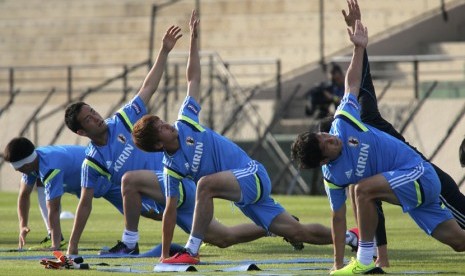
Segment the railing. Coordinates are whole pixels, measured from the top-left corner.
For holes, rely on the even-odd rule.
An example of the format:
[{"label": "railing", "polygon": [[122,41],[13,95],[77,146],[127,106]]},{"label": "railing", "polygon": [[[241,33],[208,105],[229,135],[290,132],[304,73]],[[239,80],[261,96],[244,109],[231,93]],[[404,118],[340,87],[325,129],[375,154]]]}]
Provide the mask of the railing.
[{"label": "railing", "polygon": [[[412,89],[414,98],[419,100],[422,96],[421,93],[421,83],[428,81],[439,81],[443,80],[447,81],[460,80],[464,80],[465,74],[464,70],[465,64],[465,56],[449,55],[391,55],[387,56],[369,56],[370,64],[372,68],[371,72],[374,79],[379,79],[396,80],[400,82],[404,85],[407,83]],[[351,56],[338,56],[332,58],[331,61],[339,63],[350,63]],[[445,68],[430,66],[433,64],[442,66]]]},{"label": "railing", "polygon": [[[37,144],[55,144],[62,135],[65,128],[64,122],[53,123],[54,130],[48,123],[47,134],[51,136],[50,141],[38,143],[38,138],[43,135],[44,123],[53,116],[62,112],[71,101],[84,100],[89,96],[98,93],[109,93],[120,95],[120,99],[109,109],[107,116],[111,115],[114,111],[128,100],[128,93],[134,90],[135,83],[140,84],[145,76],[146,70],[149,60],[131,66],[123,65],[93,65],[22,67],[0,68],[0,72],[4,71],[8,72],[7,82],[10,86],[0,89],[0,95],[8,96],[7,102],[0,111],[0,115],[13,104],[16,97],[22,95],[34,95],[39,98],[43,97],[36,108],[19,131],[19,135],[33,136],[32,140]],[[201,62],[204,81],[202,85],[204,92],[200,100],[206,111],[202,114],[208,114],[205,122],[212,128],[225,135],[234,136],[239,134],[241,126],[249,124],[256,134],[250,133],[250,139],[259,139],[261,146],[265,146],[274,152],[276,162],[284,164],[289,163],[287,157],[267,129],[267,125],[258,112],[250,103],[251,98],[258,92],[263,93],[263,88],[256,86],[242,87],[231,72],[236,66],[266,68],[264,71],[254,68],[255,72],[254,78],[261,78],[276,88],[274,96],[266,96],[272,99],[280,97],[280,61],[271,59],[262,60],[225,62],[214,52],[201,52]],[[179,94],[186,85],[184,70],[187,59],[187,53],[171,53],[158,94],[148,107],[151,112],[163,112],[165,119],[178,112],[170,107],[182,100]],[[112,71],[120,71],[105,80],[97,82],[98,78],[91,73],[99,69]],[[53,108],[49,110],[44,109],[56,95],[64,96],[62,102],[53,104]],[[304,186],[295,168],[287,166],[294,174],[300,186]],[[53,85],[52,89],[43,98],[45,87]],[[243,81],[250,85],[251,81]],[[2,159],[0,166],[4,164]]]},{"label": "railing", "polygon": [[[269,155],[272,161],[279,167],[283,168],[281,173],[273,180],[272,185],[273,187],[283,180],[291,185],[296,182],[304,193],[308,193],[308,186],[302,178],[297,170],[287,156],[271,133],[272,128],[284,114],[289,104],[294,98],[301,86],[297,85],[288,99],[274,114],[274,116],[270,123],[266,124],[261,117],[257,109],[253,106],[249,100],[250,96],[246,91],[242,90],[237,82],[235,76],[229,71],[230,65],[222,61],[220,55],[215,55],[216,62],[218,70],[222,74],[218,76],[220,79],[227,80],[230,85],[232,85],[231,94],[232,98],[238,103],[243,103],[240,109],[241,112],[231,112],[227,122],[240,121],[235,119],[239,117],[244,118],[249,124],[253,126],[256,131],[258,136],[256,138],[257,142],[249,152],[253,156],[259,147],[263,148]],[[280,99],[281,86],[280,77],[277,77],[275,86],[276,88],[276,100]],[[276,73],[280,75],[280,61],[267,61],[272,64],[275,63],[277,68]],[[291,179],[287,180],[283,178],[285,173],[289,174]],[[223,130],[230,130],[229,126]],[[222,131],[222,133],[227,133],[227,131]]]},{"label": "railing", "polygon": [[[32,95],[40,97],[45,91],[49,91],[26,121],[18,134],[34,136],[33,141],[38,145],[38,139],[41,135],[44,122],[58,113],[62,112],[71,101],[83,100],[96,93],[113,93],[122,97],[109,109],[107,116],[111,115],[118,107],[128,100],[128,94],[134,87],[139,86],[145,75],[136,71],[141,68],[150,68],[153,63],[155,28],[157,13],[160,9],[175,3],[180,0],[168,0],[160,4],[153,5],[150,26],[150,34],[147,60],[130,67],[123,64],[56,66],[10,67],[0,67],[0,96],[6,99],[5,103],[0,110],[0,116],[13,105],[16,98],[21,95]],[[203,52],[201,56],[205,74],[203,86],[206,92],[200,100],[206,110],[203,114],[208,114],[206,121],[209,127],[220,131],[224,135],[234,133],[242,123],[250,124],[260,142],[256,147],[265,147],[273,149],[276,162],[290,163],[278,144],[269,131],[270,127],[261,118],[259,112],[250,103],[251,98],[258,92],[264,93],[256,84],[262,82],[271,83],[275,88],[276,94],[271,99],[281,99],[281,62],[277,59],[237,61],[224,62],[215,52]],[[172,111],[170,104],[180,101],[179,93],[186,83],[180,71],[186,64],[187,54],[177,54],[184,60],[176,61],[177,53],[172,53],[169,60],[160,89],[162,96],[152,101],[148,107],[149,111],[163,112],[166,119]],[[43,142],[39,144],[54,144],[62,135],[65,128],[64,122],[53,125],[56,129],[49,142]],[[65,95],[66,99],[59,103],[55,101],[51,110],[44,109],[56,95]],[[233,69],[238,68],[253,68],[246,74],[234,76]],[[293,180],[302,181],[292,164],[285,167],[294,173]],[[200,11],[200,1],[196,0],[196,8]],[[53,132],[52,125],[46,129],[48,133]],[[242,87],[236,79],[241,78]],[[90,71],[99,72],[93,75]],[[4,163],[2,158],[0,168]]]},{"label": "railing", "polygon": [[[371,68],[378,68],[371,71],[375,82],[388,81],[377,100],[379,101],[385,96],[387,91],[392,92],[392,88],[396,86],[395,82],[401,82],[409,93],[410,102],[405,110],[401,123],[397,124],[400,133],[404,133],[414,120],[427,99],[436,97],[457,98],[465,98],[465,56],[443,55],[412,55],[408,56],[369,56]],[[454,117],[450,117],[444,121],[446,128],[443,135],[439,137],[438,141],[433,148],[429,147],[431,153],[427,156],[430,160],[435,161],[435,159],[451,138],[454,131],[462,120],[465,115],[465,104],[462,105]],[[457,179],[458,172],[452,164],[450,168],[455,174],[458,185],[462,186],[465,181],[465,175]],[[349,62],[351,57],[333,57],[334,62]],[[396,94],[401,97],[406,95],[402,95]]]}]

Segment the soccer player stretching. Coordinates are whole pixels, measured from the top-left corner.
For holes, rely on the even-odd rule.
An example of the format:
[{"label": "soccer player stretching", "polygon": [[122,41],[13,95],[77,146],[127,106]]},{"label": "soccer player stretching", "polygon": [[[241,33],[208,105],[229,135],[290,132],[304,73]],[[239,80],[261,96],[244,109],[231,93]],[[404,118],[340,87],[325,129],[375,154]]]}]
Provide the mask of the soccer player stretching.
[{"label": "soccer player stretching", "polygon": [[[439,179],[433,167],[405,143],[383,132],[362,123],[360,117],[360,106],[357,100],[360,86],[364,51],[368,41],[367,29],[357,20],[354,31],[348,30],[350,39],[354,45],[352,60],[346,75],[346,89],[344,97],[337,111],[329,133],[316,133],[306,132],[299,135],[292,147],[292,155],[302,168],[311,168],[322,166],[324,180],[333,212],[332,219],[335,258],[332,275],[360,274],[372,270],[375,266],[372,257],[374,236],[378,220],[375,204],[376,199],[399,205],[404,209],[427,234],[459,251],[465,251],[465,233],[453,218],[449,210],[441,207],[439,196],[441,186]],[[343,268],[344,244],[344,233],[346,226],[345,187],[355,182],[355,194],[357,205],[357,213],[360,238],[357,258]]]},{"label": "soccer player stretching", "polygon": [[[186,263],[195,264],[199,262],[199,249],[202,241],[210,235],[209,226],[212,222],[214,210],[213,199],[220,198],[232,201],[249,218],[264,229],[292,241],[298,241],[316,244],[328,244],[332,242],[330,229],[320,224],[301,224],[283,209],[284,208],[270,197],[271,185],[268,175],[263,165],[252,159],[238,146],[226,138],[199,124],[200,107],[197,101],[199,99],[201,70],[197,44],[198,42],[199,20],[194,10],[190,22],[191,35],[190,48],[187,70],[188,85],[187,96],[179,112],[178,119],[173,126],[152,115],[147,115],[137,122],[133,131],[133,138],[136,146],[146,151],[164,151],[166,206],[163,217],[163,231],[162,240],[163,254],[161,261],[165,263]],[[177,184],[181,178],[191,178],[197,183],[196,200],[192,230],[184,251],[170,258],[165,254],[172,240],[176,214],[176,202],[180,195]]]}]

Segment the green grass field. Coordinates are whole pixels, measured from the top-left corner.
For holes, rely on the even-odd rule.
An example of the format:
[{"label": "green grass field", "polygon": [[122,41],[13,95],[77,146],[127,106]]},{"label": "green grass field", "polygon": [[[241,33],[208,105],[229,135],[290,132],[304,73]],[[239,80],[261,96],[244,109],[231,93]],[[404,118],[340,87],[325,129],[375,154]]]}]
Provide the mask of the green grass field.
[{"label": "green grass field", "polygon": [[[455,252],[424,234],[413,222],[408,215],[402,213],[399,207],[385,204],[386,221],[388,234],[390,266],[384,270],[390,274],[433,274],[437,272],[444,275],[465,273],[464,254]],[[3,192],[0,195],[0,220],[1,224],[0,239],[0,253],[1,275],[58,275],[63,273],[75,275],[134,275],[134,273],[99,272],[96,268],[105,268],[96,264],[103,262],[110,264],[110,267],[123,268],[131,267],[138,270],[149,272],[158,260],[154,258],[120,259],[85,259],[91,266],[91,270],[57,271],[44,269],[38,260],[5,260],[6,257],[40,255],[53,255],[48,252],[4,252],[4,250],[17,248],[18,227],[16,209],[16,194]],[[295,251],[279,237],[266,237],[250,243],[236,245],[223,250],[212,246],[201,247],[201,260],[206,262],[233,260],[252,260],[312,258],[332,258],[332,247],[308,245],[301,251]],[[99,248],[106,246],[113,246],[121,236],[124,224],[122,215],[103,199],[94,199],[93,210],[81,240],[80,247],[95,250],[79,252],[84,255],[97,253]],[[192,275],[327,275],[331,264],[325,263],[310,264],[306,263],[298,264],[258,264],[263,271],[251,272],[212,272],[225,266],[198,265],[199,272],[185,272]],[[315,222],[330,226],[330,209],[326,197],[290,196],[274,196],[290,212],[306,223]],[[139,230],[141,238],[139,244],[142,253],[159,244],[161,237],[161,223],[141,218]],[[28,246],[36,245],[46,234],[38,209],[36,194],[33,193],[29,224],[31,231],[27,238]],[[225,224],[232,225],[249,221],[246,217],[229,202],[218,200],[215,205],[215,216]],[[74,212],[78,201],[70,195],[64,195],[61,210]],[[176,230],[174,242],[184,246],[187,236],[183,231]],[[72,226],[72,220],[62,220],[63,235],[68,239]],[[294,270],[301,268],[314,268],[324,268],[319,270]],[[353,227],[353,221],[350,216],[347,224]],[[355,256],[347,249],[346,257]]]}]

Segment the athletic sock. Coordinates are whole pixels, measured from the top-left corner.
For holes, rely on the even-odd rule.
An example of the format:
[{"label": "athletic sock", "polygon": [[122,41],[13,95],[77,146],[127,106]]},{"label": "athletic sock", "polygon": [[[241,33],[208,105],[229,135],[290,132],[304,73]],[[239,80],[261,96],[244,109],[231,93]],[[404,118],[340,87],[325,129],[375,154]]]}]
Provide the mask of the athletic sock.
[{"label": "athletic sock", "polygon": [[124,230],[122,237],[122,242],[130,249],[134,249],[139,239],[139,235],[137,231],[136,232],[127,230]]},{"label": "athletic sock", "polygon": [[44,193],[45,189],[44,187],[37,187],[38,197],[39,206],[42,218],[47,229],[48,234],[52,233],[48,223],[48,211],[46,203],[45,192]]},{"label": "athletic sock", "polygon": [[369,265],[372,261],[373,263],[373,254],[374,242],[372,241],[369,242],[359,241],[359,245],[357,253],[357,259],[364,265]]},{"label": "athletic sock", "polygon": [[191,235],[190,234],[188,241],[185,246],[186,249],[189,254],[193,256],[197,255],[200,247],[202,243],[202,239],[197,238]]}]

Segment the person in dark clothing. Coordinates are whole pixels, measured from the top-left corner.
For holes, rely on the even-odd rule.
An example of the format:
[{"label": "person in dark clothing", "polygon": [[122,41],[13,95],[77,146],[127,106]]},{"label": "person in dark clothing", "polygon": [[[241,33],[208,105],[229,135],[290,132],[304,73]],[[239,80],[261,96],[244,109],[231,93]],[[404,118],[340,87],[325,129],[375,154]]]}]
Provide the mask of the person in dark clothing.
[{"label": "person in dark clothing", "polygon": [[[358,100],[361,107],[361,118],[363,122],[380,130],[404,142],[416,151],[424,160],[428,160],[424,155],[406,141],[404,137],[387,121],[382,116],[379,110],[377,99],[371,76],[367,52],[365,50],[363,61],[363,71]],[[457,184],[452,177],[437,166],[430,162],[439,177],[441,184],[441,188],[440,201],[449,209],[461,228],[465,230],[465,196],[460,191]],[[387,245],[387,240],[385,228],[385,221],[382,209],[381,201],[377,206],[379,221],[378,227],[376,233],[377,246],[379,248]],[[344,18],[348,26],[352,27],[356,20],[361,18],[358,5],[349,5],[349,13],[343,12]],[[320,126],[320,130],[325,132],[329,131],[333,118],[329,117],[321,121]],[[384,254],[378,251],[378,257],[382,259],[376,264],[383,267],[389,265],[387,258],[387,250],[384,250]],[[459,155],[462,166],[465,166],[465,138],[459,149]]]},{"label": "person in dark clothing", "polygon": [[321,82],[319,85],[313,87],[308,91],[306,95],[307,101],[305,109],[306,115],[313,116],[317,110],[318,112],[316,116],[318,118],[323,118],[329,115],[330,111],[330,107],[333,103],[335,108],[338,106],[341,99],[344,93],[344,74],[341,68],[338,64],[332,63],[330,71],[330,81]]}]

